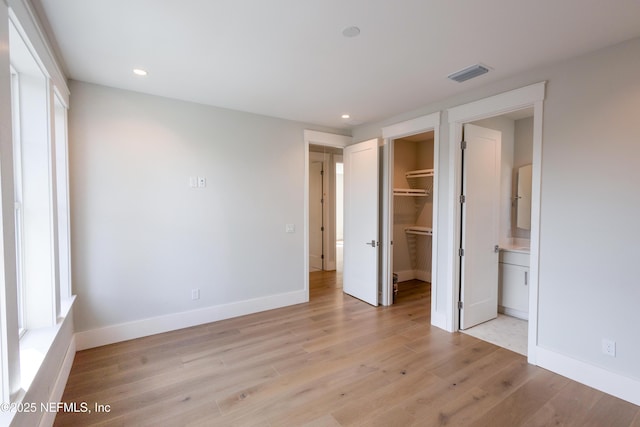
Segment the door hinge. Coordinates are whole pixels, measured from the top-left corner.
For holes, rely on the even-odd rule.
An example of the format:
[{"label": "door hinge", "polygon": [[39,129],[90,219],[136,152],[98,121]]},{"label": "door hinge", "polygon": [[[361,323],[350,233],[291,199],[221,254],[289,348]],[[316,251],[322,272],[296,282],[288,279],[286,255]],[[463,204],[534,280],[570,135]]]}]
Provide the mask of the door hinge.
[{"label": "door hinge", "polygon": [[321,175],[324,175],[324,170],[322,170],[320,171]]},{"label": "door hinge", "polygon": [[464,140],[462,140],[461,143],[461,149],[464,150],[467,148],[467,142]]},{"label": "door hinge", "polygon": [[321,259],[324,259],[324,254],[322,254],[321,257]]},{"label": "door hinge", "polygon": [[461,310],[463,309],[463,303],[462,301],[458,301],[458,309]]},{"label": "door hinge", "polygon": [[460,257],[464,256],[464,250],[465,249],[461,248],[459,250],[459,255]]},{"label": "door hinge", "polygon": [[322,231],[324,231],[324,227],[322,225],[321,230]]},{"label": "door hinge", "polygon": [[465,203],[466,199],[465,195],[460,195],[460,202],[461,204]]}]

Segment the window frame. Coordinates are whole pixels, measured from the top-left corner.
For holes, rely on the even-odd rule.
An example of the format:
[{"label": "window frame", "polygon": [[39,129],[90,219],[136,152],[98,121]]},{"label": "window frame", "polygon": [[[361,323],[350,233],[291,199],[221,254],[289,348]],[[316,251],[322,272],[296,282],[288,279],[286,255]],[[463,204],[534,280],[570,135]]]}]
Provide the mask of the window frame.
[{"label": "window frame", "polygon": [[20,103],[20,73],[10,64],[11,84],[11,108],[13,156],[14,180],[14,200],[16,263],[16,286],[18,322],[18,330],[19,338],[22,338],[26,331],[25,324],[24,309],[24,259],[23,238],[24,222],[22,204],[22,152],[21,125],[22,121]]}]

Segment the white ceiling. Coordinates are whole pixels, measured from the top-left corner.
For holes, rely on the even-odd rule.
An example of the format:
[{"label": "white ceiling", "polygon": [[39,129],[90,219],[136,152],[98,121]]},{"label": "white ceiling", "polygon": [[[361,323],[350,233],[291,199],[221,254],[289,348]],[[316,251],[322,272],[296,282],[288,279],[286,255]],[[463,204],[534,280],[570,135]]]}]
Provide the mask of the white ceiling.
[{"label": "white ceiling", "polygon": [[[32,0],[46,16],[70,78],[93,83],[265,115],[340,128],[383,119],[526,70],[640,36],[640,0],[254,0]],[[450,82],[445,76],[478,61],[494,69],[490,73],[463,83]],[[341,30],[352,25],[360,27],[360,36],[346,39]],[[131,74],[134,67],[145,68],[150,74],[142,79]],[[347,121],[339,117],[346,112],[353,117]]]}]

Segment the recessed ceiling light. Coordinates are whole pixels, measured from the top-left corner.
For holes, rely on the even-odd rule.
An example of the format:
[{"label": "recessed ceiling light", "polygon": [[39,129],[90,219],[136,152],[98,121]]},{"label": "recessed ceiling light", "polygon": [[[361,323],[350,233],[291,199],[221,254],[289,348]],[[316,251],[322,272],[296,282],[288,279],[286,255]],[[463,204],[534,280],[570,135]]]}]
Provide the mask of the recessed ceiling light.
[{"label": "recessed ceiling light", "polygon": [[133,71],[133,73],[139,76],[146,76],[148,74],[146,70],[138,68],[134,68]]},{"label": "recessed ceiling light", "polygon": [[345,28],[342,32],[342,33],[344,37],[348,37],[350,38],[358,36],[360,33],[360,29],[356,26],[350,26]]},{"label": "recessed ceiling light", "polygon": [[350,117],[350,115],[348,114],[342,114],[341,118],[344,119],[349,119]]}]

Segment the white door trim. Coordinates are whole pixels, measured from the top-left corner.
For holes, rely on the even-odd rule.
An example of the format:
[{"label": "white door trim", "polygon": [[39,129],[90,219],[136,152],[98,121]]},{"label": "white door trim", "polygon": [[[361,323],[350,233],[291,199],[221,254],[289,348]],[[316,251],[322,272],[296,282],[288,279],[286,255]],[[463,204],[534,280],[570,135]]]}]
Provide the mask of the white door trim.
[{"label": "white door trim", "polygon": [[393,182],[390,175],[393,159],[390,153],[393,140],[403,137],[433,130],[434,134],[434,158],[433,201],[432,272],[432,294],[431,298],[432,322],[435,304],[437,300],[436,295],[437,289],[436,282],[438,265],[437,261],[438,247],[438,189],[439,149],[440,141],[439,137],[440,117],[440,111],[431,114],[398,123],[382,128],[382,135],[384,139],[383,178],[382,199],[382,213],[381,217],[382,225],[382,263],[381,267],[382,305],[391,305],[393,301],[393,286],[391,276],[391,267],[392,251],[389,243],[392,235],[392,220],[393,216],[392,207]]},{"label": "white door trim", "polygon": [[303,202],[304,206],[303,213],[304,216],[303,221],[304,224],[303,229],[304,251],[303,256],[303,279],[305,296],[305,301],[309,302],[309,145],[311,144],[343,148],[352,143],[352,137],[310,130],[304,130],[304,193]]},{"label": "white door trim", "polygon": [[491,117],[533,106],[534,110],[532,196],[529,310],[528,335],[528,363],[536,364],[538,304],[540,213],[540,200],[543,104],[546,82],[541,82],[456,107],[448,109],[449,133],[449,185],[447,189],[448,215],[450,219],[444,240],[445,246],[449,248],[445,258],[440,261],[445,273],[446,309],[444,323],[436,324],[434,314],[432,312],[432,324],[452,332],[458,330],[459,320],[459,313],[457,308],[459,275],[458,243],[460,238],[459,228],[461,211],[456,195],[460,194],[461,176],[460,142],[462,135],[462,127],[464,123]]}]

